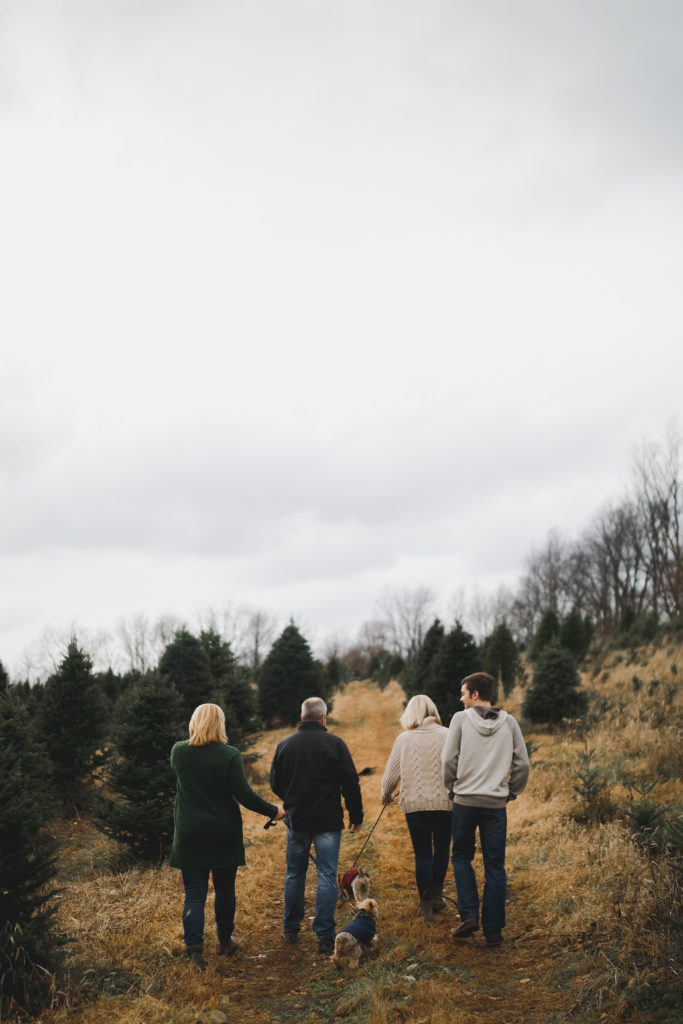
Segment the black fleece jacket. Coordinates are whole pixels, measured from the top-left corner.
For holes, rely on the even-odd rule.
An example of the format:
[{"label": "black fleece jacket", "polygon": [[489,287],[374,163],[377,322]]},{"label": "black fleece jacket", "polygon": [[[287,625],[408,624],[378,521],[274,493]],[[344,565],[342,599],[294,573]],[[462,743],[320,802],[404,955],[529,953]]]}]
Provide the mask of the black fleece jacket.
[{"label": "black fleece jacket", "polygon": [[297,731],[280,742],[276,749],[270,770],[270,784],[272,791],[282,799],[285,810],[289,813],[294,831],[319,832],[341,830],[344,826],[341,795],[346,805],[351,824],[361,824],[363,820],[362,800],[358,775],[349,751],[343,740],[331,733],[319,722],[301,722]]}]

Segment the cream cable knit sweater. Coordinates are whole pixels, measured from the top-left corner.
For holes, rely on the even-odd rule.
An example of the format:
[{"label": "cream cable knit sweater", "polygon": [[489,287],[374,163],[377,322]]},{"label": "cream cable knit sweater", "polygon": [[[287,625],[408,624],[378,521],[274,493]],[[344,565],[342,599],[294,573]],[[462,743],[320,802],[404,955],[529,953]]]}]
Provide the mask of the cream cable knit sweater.
[{"label": "cream cable knit sweater", "polygon": [[441,757],[448,730],[437,723],[434,717],[428,716],[418,728],[404,731],[396,738],[383,775],[381,786],[381,800],[387,804],[400,780],[401,785],[399,804],[404,813],[419,811],[449,811],[453,807],[442,779]]}]

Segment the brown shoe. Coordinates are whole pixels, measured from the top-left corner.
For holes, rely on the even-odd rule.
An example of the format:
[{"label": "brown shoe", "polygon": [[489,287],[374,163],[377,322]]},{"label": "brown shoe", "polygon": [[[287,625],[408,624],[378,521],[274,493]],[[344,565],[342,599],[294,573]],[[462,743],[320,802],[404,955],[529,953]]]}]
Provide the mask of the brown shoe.
[{"label": "brown shoe", "polygon": [[187,946],[187,953],[190,960],[202,973],[206,968],[206,964],[203,958],[203,949],[202,945]]},{"label": "brown shoe", "polygon": [[434,888],[433,893],[432,908],[435,915],[445,910],[447,905],[442,893],[442,888]]},{"label": "brown shoe", "polygon": [[422,918],[425,922],[429,922],[433,921],[433,907],[432,900],[421,900],[419,906],[419,912]]},{"label": "brown shoe", "polygon": [[232,956],[239,947],[239,943],[235,938],[231,937],[228,940],[219,942],[219,955],[224,956]]},{"label": "brown shoe", "polygon": [[457,939],[470,937],[475,932],[479,930],[479,925],[477,919],[471,918],[463,920],[457,928],[453,929],[451,933],[453,938]]}]

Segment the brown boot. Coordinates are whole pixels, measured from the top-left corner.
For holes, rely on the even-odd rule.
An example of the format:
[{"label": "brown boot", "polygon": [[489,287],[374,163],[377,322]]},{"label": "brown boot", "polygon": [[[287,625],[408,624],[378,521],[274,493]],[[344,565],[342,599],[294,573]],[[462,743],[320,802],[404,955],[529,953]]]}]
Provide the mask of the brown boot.
[{"label": "brown boot", "polygon": [[433,919],[433,900],[421,900],[419,906],[419,911],[422,918],[425,922],[431,922]]},{"label": "brown boot", "polygon": [[190,960],[200,971],[205,971],[206,967],[206,964],[203,958],[203,945],[197,945],[187,946],[187,953]]},{"label": "brown boot", "polygon": [[443,911],[446,907],[446,902],[443,897],[443,892],[442,887],[435,887],[433,891],[432,909],[434,914],[437,914]]}]

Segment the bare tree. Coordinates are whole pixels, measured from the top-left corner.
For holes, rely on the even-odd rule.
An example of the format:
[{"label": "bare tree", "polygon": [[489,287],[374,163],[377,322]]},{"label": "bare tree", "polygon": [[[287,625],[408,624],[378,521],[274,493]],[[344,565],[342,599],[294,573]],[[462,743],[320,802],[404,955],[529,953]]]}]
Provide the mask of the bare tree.
[{"label": "bare tree", "polygon": [[326,662],[333,658],[341,659],[350,646],[349,638],[342,632],[336,631],[327,636],[322,645],[322,658]]},{"label": "bare tree", "polygon": [[663,446],[644,442],[634,459],[636,482],[636,502],[645,536],[648,568],[652,591],[652,607],[655,612],[670,615],[680,614],[683,603],[683,555],[681,547],[681,497],[680,436],[673,424],[669,429]]},{"label": "bare tree", "polygon": [[386,623],[381,620],[374,619],[365,621],[360,627],[356,644],[357,648],[366,656],[369,662],[373,659],[378,657],[383,658],[388,652],[389,639]]},{"label": "bare tree", "polygon": [[399,654],[409,662],[421,646],[435,600],[435,596],[429,588],[419,587],[412,590],[406,589],[396,591],[386,588],[377,603],[387,630],[387,637],[393,653]]},{"label": "bare tree", "polygon": [[274,615],[262,609],[250,609],[248,615],[246,626],[238,648],[238,657],[255,675],[260,668],[269,649],[272,645],[276,636],[277,621]]},{"label": "bare tree", "polygon": [[129,671],[145,672],[153,664],[152,642],[150,626],[147,617],[142,613],[135,613],[126,617],[122,616],[117,623],[116,632],[126,660]]}]

